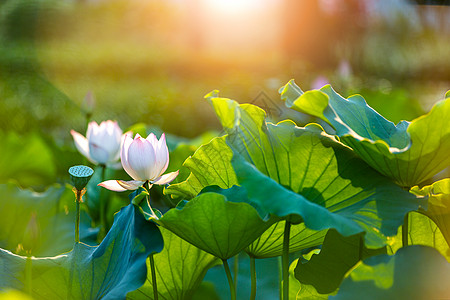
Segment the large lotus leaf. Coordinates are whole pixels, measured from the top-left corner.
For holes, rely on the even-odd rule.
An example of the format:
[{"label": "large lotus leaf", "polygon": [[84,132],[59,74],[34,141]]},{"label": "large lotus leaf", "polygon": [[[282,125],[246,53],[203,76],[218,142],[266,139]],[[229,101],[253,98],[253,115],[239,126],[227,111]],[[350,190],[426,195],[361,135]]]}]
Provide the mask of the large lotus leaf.
[{"label": "large lotus leaf", "polygon": [[[285,224],[284,220],[274,223],[269,229],[268,229],[250,245],[245,250],[249,255],[258,258],[265,258],[278,256],[282,255]],[[291,225],[290,231],[289,248],[289,252],[295,252],[304,249],[320,245],[322,244],[327,230],[315,231],[307,228],[303,222],[299,224]]]},{"label": "large lotus leaf", "polygon": [[327,232],[320,254],[314,254],[307,263],[298,263],[295,269],[295,277],[303,284],[312,285],[321,294],[328,294],[334,292],[339,286],[347,272],[359,261],[368,257],[379,254],[386,254],[386,248],[374,249],[368,249],[364,246],[362,234],[360,234],[344,237],[332,229]]},{"label": "large lotus leaf", "polygon": [[406,187],[411,187],[424,181],[450,165],[450,122],[450,101],[449,97],[435,105],[429,113],[410,122],[403,121],[395,125],[380,115],[365,102],[364,98],[359,95],[352,96],[347,99],[338,94],[328,85],[316,90],[303,92],[292,80],[280,89],[281,98],[286,101],[286,105],[294,109],[320,118],[327,122],[334,127],[341,141],[353,148],[354,151],[370,165],[381,173],[393,179],[399,184]]},{"label": "large lotus leaf", "polygon": [[99,246],[93,247],[80,243],[76,243],[72,251],[68,253],[54,257],[42,258],[32,258],[31,287],[27,284],[30,278],[25,269],[27,258],[16,255],[0,248],[0,259],[2,267],[0,274],[0,289],[11,288],[25,291],[31,288],[32,298],[38,299],[124,299],[127,293],[136,289],[143,285],[147,276],[146,259],[150,254],[161,251],[163,247],[163,241],[157,225],[146,220],[136,206],[130,204],[117,213],[112,228]]},{"label": "large lotus leaf", "polygon": [[[285,221],[282,220],[275,223],[269,228],[244,250],[250,255],[255,258],[268,258],[282,255],[283,242],[285,226]],[[326,233],[326,230],[318,231],[312,230],[306,227],[304,223],[291,224],[290,235],[289,252],[295,252],[303,249],[320,245],[322,243]],[[260,207],[258,203],[253,202],[249,199],[245,189],[237,186],[227,189],[222,189],[216,186],[208,186],[201,192],[213,192],[221,194],[227,197],[228,200],[234,202],[245,202],[249,203],[256,208],[262,218],[266,219],[269,214],[264,208]]]},{"label": "large lotus leaf", "polygon": [[256,209],[247,203],[237,203],[229,201],[225,195],[209,192],[205,192],[188,202],[180,209],[179,207],[169,210],[159,221],[163,226],[187,241],[201,249],[222,259],[227,259],[239,253],[251,243],[276,221],[272,218],[268,220],[263,220]]},{"label": "large lotus leaf", "polygon": [[33,300],[30,296],[23,292],[22,292],[15,290],[8,290],[4,291],[0,291],[0,300]]},{"label": "large lotus leaf", "polygon": [[206,185],[216,185],[227,189],[232,184],[242,185],[246,190],[250,203],[268,213],[283,217],[302,217],[307,227],[313,230],[322,230],[335,227],[343,235],[351,235],[367,230],[366,243],[371,247],[380,247],[385,241],[385,236],[395,235],[405,213],[418,208],[419,202],[417,198],[403,190],[371,168],[347,147],[323,132],[321,127],[312,124],[304,128],[296,127],[294,123],[287,121],[276,124],[266,123],[264,111],[252,105],[240,105],[230,99],[212,98],[210,100],[219,116],[228,135],[214,140],[198,149],[191,159],[186,160],[186,165],[191,169],[192,175],[184,182],[168,188],[167,192],[185,193],[188,198]]},{"label": "large lotus leaf", "polygon": [[367,259],[360,263],[348,276],[341,285],[338,294],[329,298],[331,299],[343,299],[348,300],[355,299],[393,299],[447,299],[450,294],[450,264],[440,255],[438,251],[432,248],[424,246],[409,246],[398,250],[396,254],[392,256],[384,255],[374,256]]},{"label": "large lotus leaf", "polygon": [[[301,284],[295,276],[295,270],[297,267],[300,259],[295,259],[291,264],[289,270],[289,299],[308,300],[313,300],[328,299],[330,294],[322,294],[317,291],[314,286],[302,283]],[[336,292],[332,293],[335,294]]]},{"label": "large lotus leaf", "polygon": [[202,146],[196,151],[194,155],[190,157],[184,162],[183,166],[188,168],[191,172],[186,181],[179,183],[170,185],[165,191],[173,197],[181,197],[188,199],[195,197],[205,187],[213,185],[216,185],[222,188],[229,188],[237,184],[236,177],[229,163],[233,155],[232,150],[228,147],[222,138],[216,138],[207,144]]},{"label": "large lotus leaf", "polygon": [[292,299],[303,300],[321,300],[321,299],[325,300],[329,298],[329,294],[321,294],[316,291],[313,286],[309,285],[301,284],[300,286],[300,290],[296,293],[296,298],[292,298]]},{"label": "large lotus leaf", "polygon": [[[177,300],[189,299],[199,286],[208,269],[221,262],[217,258],[203,251],[180,238],[161,226],[160,228],[164,241],[164,249],[159,253],[154,255],[157,283],[157,288],[160,299],[173,300]],[[144,285],[137,290],[127,295],[127,299],[153,298],[152,277],[149,264],[149,260],[147,260],[148,272],[147,279]]]},{"label": "large lotus leaf", "polygon": [[[430,219],[421,209],[421,212],[410,212],[408,215],[408,223],[407,227],[408,233],[408,238],[407,245],[420,245],[432,247],[436,249],[450,262],[450,249],[445,238],[440,229],[432,219]],[[388,251],[389,255],[394,253],[404,246],[402,233],[405,226],[399,228],[398,235],[389,239]]]},{"label": "large lotus leaf", "polygon": [[5,183],[10,179],[16,180],[23,186],[38,186],[52,184],[55,180],[56,170],[51,151],[42,139],[36,134],[30,133],[24,136],[20,136],[13,132],[4,133],[0,131],[0,138],[2,141],[2,145],[0,148],[0,182]]},{"label": "large lotus leaf", "polygon": [[[30,190],[24,190],[12,184],[1,184],[0,189],[0,247],[23,255],[24,251],[31,251],[32,256],[54,256],[71,250],[74,242],[75,198],[74,194],[69,186],[52,186],[42,193],[37,193]],[[98,231],[90,228],[90,218],[83,210],[81,213],[80,236],[81,240],[90,244],[94,241]]]},{"label": "large lotus leaf", "polygon": [[429,217],[436,223],[446,240],[448,245],[450,245],[450,177],[445,179],[441,180],[434,183],[432,185],[426,186],[420,189],[416,186],[411,189],[411,192],[417,195],[429,196],[429,202],[428,209],[424,213]]}]

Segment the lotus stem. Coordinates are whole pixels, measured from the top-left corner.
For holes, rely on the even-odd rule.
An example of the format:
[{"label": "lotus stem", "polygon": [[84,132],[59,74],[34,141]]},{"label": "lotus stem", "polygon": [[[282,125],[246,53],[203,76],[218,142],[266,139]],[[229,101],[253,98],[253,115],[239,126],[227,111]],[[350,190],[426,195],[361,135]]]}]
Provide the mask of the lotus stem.
[{"label": "lotus stem", "polygon": [[284,237],[283,242],[282,263],[282,271],[283,277],[282,275],[283,280],[282,284],[283,288],[283,300],[289,300],[289,248],[290,230],[291,224],[287,219],[285,222]]},{"label": "lotus stem", "polygon": [[29,252],[26,259],[25,271],[26,283],[26,288],[28,295],[32,296],[32,260],[31,255]]},{"label": "lotus stem", "polygon": [[402,247],[404,247],[408,246],[408,240],[409,222],[409,213],[407,213],[404,218],[404,222],[402,228]]},{"label": "lotus stem", "polygon": [[255,258],[254,256],[250,256],[250,264],[251,282],[251,291],[250,300],[255,300],[256,298],[256,273]]},{"label": "lotus stem", "polygon": [[80,243],[80,204],[82,200],[82,196],[83,192],[82,190],[76,190],[76,213],[75,232],[75,243]]},{"label": "lotus stem", "polygon": [[150,183],[148,180],[145,184],[144,182],[144,187],[147,191],[148,192],[148,196],[146,198],[148,206],[152,216],[156,219],[158,219],[158,217],[153,210],[150,203]]},{"label": "lotus stem", "polygon": [[281,256],[278,256],[278,275],[279,283],[278,281],[279,287],[279,299],[282,300],[283,295],[282,292],[282,275],[283,277],[282,270],[282,260]]},{"label": "lotus stem", "polygon": [[229,265],[226,259],[222,259],[223,264],[230,288],[231,300],[236,300],[236,292],[235,287],[231,273],[229,266]]},{"label": "lotus stem", "polygon": [[364,252],[364,236],[362,235],[360,235],[359,248],[359,260],[361,261],[363,260]]},{"label": "lotus stem", "polygon": [[234,276],[234,283],[235,289],[237,292],[237,282],[238,278],[239,264],[239,254],[237,254],[234,258],[233,272]]},{"label": "lotus stem", "polygon": [[[100,189],[99,198],[99,206],[100,222],[101,226],[99,235],[100,241],[106,236],[107,227],[106,220],[106,205],[105,200],[103,196],[104,192],[103,189]],[[101,165],[101,181],[99,182],[103,182],[105,179],[105,173],[106,167],[105,165]]]},{"label": "lotus stem", "polygon": [[152,279],[152,283],[154,298],[154,300],[158,300],[157,282],[155,265],[154,260],[153,254],[152,254],[149,256],[150,264]]}]

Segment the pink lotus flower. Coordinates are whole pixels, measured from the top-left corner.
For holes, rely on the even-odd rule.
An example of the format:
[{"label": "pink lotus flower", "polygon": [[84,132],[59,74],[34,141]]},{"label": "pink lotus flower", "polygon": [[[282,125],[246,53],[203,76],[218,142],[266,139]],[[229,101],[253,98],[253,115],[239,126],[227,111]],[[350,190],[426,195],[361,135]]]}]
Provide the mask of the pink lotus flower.
[{"label": "pink lotus flower", "polygon": [[114,163],[118,161],[120,153],[120,148],[123,137],[129,133],[123,134],[116,121],[107,120],[109,121],[103,121],[99,126],[95,121],[89,122],[86,137],[75,131],[71,130],[77,150],[82,154],[90,161],[95,164],[109,165],[115,167]]},{"label": "pink lotus flower", "polygon": [[148,181],[149,183],[149,189],[153,184],[162,185],[167,184],[175,179],[179,171],[163,174],[167,169],[169,161],[169,155],[164,133],[159,140],[155,136],[152,132],[146,139],[142,138],[138,133],[133,140],[129,135],[125,136],[120,153],[121,161],[123,169],[134,179],[130,181],[118,180],[110,180],[102,182],[98,185],[113,191],[119,192],[129,190],[135,190]]}]

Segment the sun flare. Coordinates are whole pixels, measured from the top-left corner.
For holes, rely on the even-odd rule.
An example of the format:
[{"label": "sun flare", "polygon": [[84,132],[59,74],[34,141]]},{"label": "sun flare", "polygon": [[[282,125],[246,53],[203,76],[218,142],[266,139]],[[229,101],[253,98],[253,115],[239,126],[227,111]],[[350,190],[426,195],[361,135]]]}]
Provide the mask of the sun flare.
[{"label": "sun flare", "polygon": [[261,5],[261,1],[255,0],[206,0],[205,5],[212,11],[217,13],[218,12],[226,14],[245,13],[257,9]]}]

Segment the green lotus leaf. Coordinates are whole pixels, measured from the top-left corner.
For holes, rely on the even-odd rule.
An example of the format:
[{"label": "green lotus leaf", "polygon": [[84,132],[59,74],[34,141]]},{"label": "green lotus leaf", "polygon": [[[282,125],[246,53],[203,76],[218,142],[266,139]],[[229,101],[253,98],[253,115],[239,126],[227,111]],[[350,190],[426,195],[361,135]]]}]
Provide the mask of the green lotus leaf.
[{"label": "green lotus leaf", "polygon": [[[76,243],[72,251],[66,254],[53,257],[41,258],[29,258],[13,254],[9,251],[0,249],[0,258],[3,270],[0,274],[0,289],[8,288],[26,291],[31,290],[31,296],[36,299],[124,299],[127,293],[136,289],[144,284],[147,272],[146,259],[152,253],[161,251],[163,247],[163,240],[156,224],[146,221],[138,208],[130,204],[116,214],[114,224],[101,244],[95,248],[82,243]],[[27,262],[31,264],[31,272],[27,272],[26,267]]]},{"label": "green lotus leaf", "polygon": [[[436,249],[450,262],[450,248],[445,238],[440,229],[433,220],[426,215],[424,211],[420,210],[420,212],[409,212],[407,222],[408,238],[407,245],[420,245],[432,247]],[[388,254],[393,254],[403,246],[403,238],[402,234],[404,226],[399,228],[397,236],[389,238]]]},{"label": "green lotus leaf", "polygon": [[301,284],[300,289],[296,295],[295,299],[300,300],[321,300],[321,299],[325,300],[329,298],[329,294],[321,294],[316,291],[313,286],[309,285]]},{"label": "green lotus leaf", "polygon": [[437,299],[446,299],[450,293],[450,287],[448,283],[450,280],[450,264],[440,255],[438,251],[432,248],[424,246],[409,246],[399,249],[394,256],[382,255],[374,256],[367,259],[360,263],[348,276],[342,283],[336,296],[332,296],[328,299],[343,299],[347,300],[356,299]]},{"label": "green lotus leaf", "polygon": [[296,299],[297,295],[301,289],[301,284],[297,279],[295,276],[295,269],[298,263],[299,259],[296,259],[290,264],[289,269],[289,299]]},{"label": "green lotus leaf", "polygon": [[420,201],[371,168],[354,154],[349,148],[325,133],[320,126],[313,124],[304,128],[296,127],[293,122],[285,121],[276,125],[265,122],[265,112],[255,106],[247,104],[240,105],[236,102],[225,98],[209,98],[219,117],[228,134],[201,147],[184,163],[192,172],[186,181],[167,188],[166,193],[184,194],[189,199],[207,185],[216,185],[225,189],[237,184],[244,188],[249,202],[260,211],[296,221],[303,220],[307,228],[317,231],[335,227],[343,235],[351,235],[366,231],[365,239],[369,247],[380,247],[386,242],[385,237],[395,235],[405,213],[418,208]]},{"label": "green lotus leaf", "polygon": [[[159,253],[154,255],[154,259],[156,272],[158,293],[160,299],[169,299],[176,300],[189,299],[199,286],[208,269],[215,265],[220,264],[220,260],[185,241],[161,226],[160,228],[164,241],[164,249]],[[149,260],[147,260],[147,265],[148,273],[146,282],[141,288],[127,295],[127,299],[153,298],[152,277],[149,264]]]},{"label": "green lotus leaf", "polygon": [[164,191],[174,197],[180,197],[186,199],[190,199],[196,196],[205,186],[216,185],[225,189],[237,184],[236,177],[231,167],[230,162],[234,152],[230,149],[226,144],[223,138],[215,138],[210,143],[203,145],[196,151],[194,155],[190,157],[184,162],[183,166],[188,168],[191,172],[187,179],[180,183],[172,184]]},{"label": "green lotus leaf", "polygon": [[[282,255],[284,230],[285,226],[285,221],[283,220],[274,224],[268,229],[250,245],[244,250],[250,255],[256,258],[268,258]],[[295,252],[304,249],[320,245],[322,244],[327,230],[318,231],[312,230],[306,227],[304,223],[292,225],[291,224],[289,244],[289,252]]]},{"label": "green lotus leaf", "polygon": [[393,179],[400,185],[406,187],[411,187],[424,181],[450,165],[450,123],[450,97],[438,102],[429,113],[410,122],[402,121],[396,125],[380,115],[367,104],[362,96],[358,95],[351,96],[347,100],[338,94],[328,85],[316,90],[303,92],[292,80],[280,89],[281,97],[288,107],[320,118],[332,125],[341,141],[349,146],[370,165],[381,173]]},{"label": "green lotus leaf", "polygon": [[[336,294],[337,291],[329,294],[322,294],[318,292],[313,286],[308,284],[302,283],[295,277],[295,271],[299,263],[299,259],[295,259],[291,264],[289,270],[289,299],[308,300],[313,300],[328,299],[329,296]],[[302,257],[305,258],[305,256]]]},{"label": "green lotus leaf", "polygon": [[273,224],[275,219],[263,220],[256,209],[247,203],[237,203],[229,201],[225,195],[209,192],[204,192],[181,207],[167,211],[159,221],[163,226],[185,240],[199,248],[213,255],[222,259],[227,259],[239,253],[251,243]]},{"label": "green lotus leaf", "polygon": [[436,223],[446,240],[448,245],[450,245],[450,177],[445,179],[441,180],[434,183],[432,185],[426,186],[420,189],[416,186],[411,189],[411,192],[417,195],[428,196],[429,198],[429,202],[428,209],[424,213]]},{"label": "green lotus leaf", "polygon": [[[59,186],[55,185],[50,187],[43,193],[37,193],[31,190],[23,190],[13,184],[0,184],[0,247],[14,252],[17,254],[25,254],[25,251],[29,251],[33,256],[54,256],[71,250],[75,239],[74,234],[75,208],[75,196],[70,186]],[[83,242],[90,244],[94,243],[99,229],[90,228],[91,221],[88,215],[82,210],[81,214],[80,237]]]},{"label": "green lotus leaf", "polygon": [[367,249],[364,245],[362,234],[360,234],[344,237],[332,228],[327,233],[321,250],[319,254],[314,254],[308,262],[304,263],[298,263],[295,269],[295,277],[303,284],[312,285],[321,294],[329,294],[335,291],[339,286],[347,272],[359,261],[368,257],[379,254],[386,254],[386,248],[374,249]]}]

